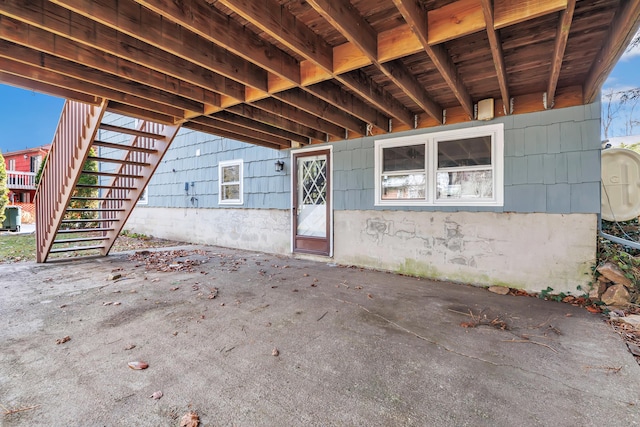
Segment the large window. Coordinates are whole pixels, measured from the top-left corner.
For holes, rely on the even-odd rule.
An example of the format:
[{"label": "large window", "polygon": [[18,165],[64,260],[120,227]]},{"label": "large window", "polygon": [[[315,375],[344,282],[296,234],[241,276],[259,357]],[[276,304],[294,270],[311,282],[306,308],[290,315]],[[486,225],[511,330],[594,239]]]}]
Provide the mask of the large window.
[{"label": "large window", "polygon": [[243,160],[232,160],[230,161],[224,161],[219,163],[219,204],[226,205],[243,205]]},{"label": "large window", "polygon": [[459,206],[474,205],[503,206],[503,124],[497,124],[458,130],[382,140],[375,143],[376,205],[455,205]]}]

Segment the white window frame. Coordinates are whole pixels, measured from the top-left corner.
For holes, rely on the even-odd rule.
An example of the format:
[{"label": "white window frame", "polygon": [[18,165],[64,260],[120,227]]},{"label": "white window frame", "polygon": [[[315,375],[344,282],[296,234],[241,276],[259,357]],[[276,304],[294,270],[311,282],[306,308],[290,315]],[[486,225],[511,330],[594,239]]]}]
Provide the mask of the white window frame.
[{"label": "white window frame", "polygon": [[148,187],[145,187],[140,196],[137,202],[138,205],[147,205],[148,203]]},{"label": "white window frame", "polygon": [[[500,123],[496,124],[446,131],[379,140],[375,140],[375,206],[504,206],[504,125]],[[438,142],[445,141],[478,137],[491,136],[491,164],[493,192],[493,197],[479,200],[467,199],[436,199],[437,174],[438,170],[437,159]],[[410,145],[425,145],[425,164],[426,186],[424,199],[405,199],[383,200],[382,195],[383,149]],[[455,168],[461,170],[474,169],[470,168]],[[394,171],[398,172],[420,172],[418,171]]]},{"label": "white window frame", "polygon": [[7,170],[11,171],[15,171],[15,167],[16,161],[15,159],[8,159],[8,166]]},{"label": "white window frame", "polygon": [[[243,169],[243,159],[235,159],[233,160],[223,161],[219,162],[218,167],[218,201],[219,205],[243,205],[243,178],[244,174]],[[223,183],[222,180],[223,174],[222,172],[225,167],[239,166],[239,181],[235,182]],[[222,196],[223,194],[223,185],[239,185],[239,199],[231,199],[223,200]]]}]

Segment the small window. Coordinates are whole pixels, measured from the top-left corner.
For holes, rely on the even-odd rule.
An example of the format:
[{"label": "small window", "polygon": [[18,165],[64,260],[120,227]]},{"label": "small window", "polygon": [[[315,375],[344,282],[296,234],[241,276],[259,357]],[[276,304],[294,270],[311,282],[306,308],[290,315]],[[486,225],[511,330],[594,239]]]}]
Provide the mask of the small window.
[{"label": "small window", "polygon": [[140,196],[137,203],[139,205],[147,205],[148,203],[148,189],[149,188],[145,187]]},{"label": "small window", "polygon": [[9,159],[8,162],[8,170],[13,171],[17,170],[15,168],[16,161],[15,160],[15,159]]},{"label": "small window", "polygon": [[497,124],[443,132],[382,140],[375,143],[376,205],[414,206],[423,205],[454,205],[458,206],[477,205],[503,206],[503,124]]},{"label": "small window", "polygon": [[456,199],[462,201],[489,200],[493,198],[492,136],[488,135],[479,137],[440,141],[436,141],[438,162],[437,169],[437,185],[436,200],[449,200]]},{"label": "small window", "polygon": [[418,200],[425,199],[426,195],[425,143],[417,145],[393,146],[382,149],[383,163],[382,168],[383,172],[381,182],[382,191],[381,196],[383,200]]},{"label": "small window", "polygon": [[243,205],[243,161],[241,160],[219,162],[219,204],[226,205]]}]

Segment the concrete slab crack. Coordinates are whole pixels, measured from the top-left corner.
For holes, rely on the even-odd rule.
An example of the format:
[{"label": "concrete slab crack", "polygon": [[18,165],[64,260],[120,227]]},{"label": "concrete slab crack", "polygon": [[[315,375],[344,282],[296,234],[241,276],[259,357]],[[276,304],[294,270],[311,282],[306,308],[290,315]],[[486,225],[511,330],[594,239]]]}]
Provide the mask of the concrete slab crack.
[{"label": "concrete slab crack", "polygon": [[[582,393],[588,393],[600,399],[607,399],[611,397],[603,396],[573,386],[561,381],[556,378],[548,376],[540,372],[536,372],[525,369],[519,366],[501,363],[497,363],[480,357],[460,352],[444,345],[432,339],[411,330],[381,315],[370,310],[358,303],[335,298],[339,302],[355,306],[399,329],[419,339],[434,345],[446,351],[461,357],[467,358],[498,367],[506,367],[518,370],[525,373],[542,377],[559,384],[569,389]],[[636,406],[638,402],[621,402],[630,405]]]}]

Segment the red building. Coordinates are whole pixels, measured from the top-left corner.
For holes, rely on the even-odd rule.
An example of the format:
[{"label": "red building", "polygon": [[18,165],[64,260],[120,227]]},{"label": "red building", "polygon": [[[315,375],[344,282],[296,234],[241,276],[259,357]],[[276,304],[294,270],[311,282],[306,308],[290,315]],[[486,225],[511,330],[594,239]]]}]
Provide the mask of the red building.
[{"label": "red building", "polygon": [[17,205],[22,207],[23,217],[23,222],[33,222],[34,218],[34,198],[36,189],[35,180],[35,176],[41,164],[50,148],[50,144],[40,147],[30,148],[11,152],[3,153],[7,175],[7,184],[9,191],[9,205]]}]

